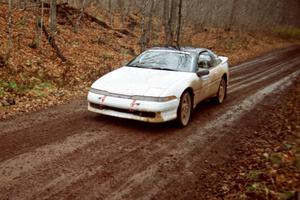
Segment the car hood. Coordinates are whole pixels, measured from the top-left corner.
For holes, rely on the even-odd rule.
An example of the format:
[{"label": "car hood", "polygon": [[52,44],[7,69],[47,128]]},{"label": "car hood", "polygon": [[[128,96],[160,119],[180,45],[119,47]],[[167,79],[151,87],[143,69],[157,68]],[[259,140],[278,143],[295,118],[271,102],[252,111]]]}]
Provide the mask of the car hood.
[{"label": "car hood", "polygon": [[92,86],[93,88],[106,91],[112,93],[128,95],[154,96],[161,96],[165,90],[175,84],[179,81],[190,77],[192,73],[186,72],[169,71],[163,70],[147,69],[131,67],[123,67],[107,74],[96,81]]}]

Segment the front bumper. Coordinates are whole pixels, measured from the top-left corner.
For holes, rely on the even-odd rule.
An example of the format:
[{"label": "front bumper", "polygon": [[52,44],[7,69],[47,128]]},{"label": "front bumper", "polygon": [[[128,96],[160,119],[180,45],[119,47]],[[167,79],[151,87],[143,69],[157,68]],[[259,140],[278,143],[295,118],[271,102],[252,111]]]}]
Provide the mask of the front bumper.
[{"label": "front bumper", "polygon": [[130,99],[126,99],[101,95],[90,92],[88,94],[88,110],[97,113],[110,116],[135,120],[147,122],[156,123],[164,122],[173,120],[177,118],[177,109],[179,104],[179,100],[175,99],[167,102],[161,102],[141,101],[137,101]]}]

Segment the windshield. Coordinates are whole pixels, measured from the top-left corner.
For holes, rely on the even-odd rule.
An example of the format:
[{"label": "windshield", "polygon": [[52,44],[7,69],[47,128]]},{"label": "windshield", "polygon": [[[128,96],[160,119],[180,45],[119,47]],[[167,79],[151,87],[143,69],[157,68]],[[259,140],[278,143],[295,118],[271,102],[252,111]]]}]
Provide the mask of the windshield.
[{"label": "windshield", "polygon": [[189,54],[180,52],[170,51],[159,51],[155,50],[157,51],[147,51],[137,57],[127,65],[133,67],[147,68],[154,69],[168,70],[175,71],[183,71],[187,72],[191,71],[192,65],[192,58]]}]

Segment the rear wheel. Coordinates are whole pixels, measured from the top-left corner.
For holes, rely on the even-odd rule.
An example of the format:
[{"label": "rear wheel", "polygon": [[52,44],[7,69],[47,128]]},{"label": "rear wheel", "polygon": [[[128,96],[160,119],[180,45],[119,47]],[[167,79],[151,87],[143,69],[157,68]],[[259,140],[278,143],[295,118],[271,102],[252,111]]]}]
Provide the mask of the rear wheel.
[{"label": "rear wheel", "polygon": [[187,126],[190,120],[191,113],[192,109],[192,99],[190,93],[186,91],[186,93],[185,91],[181,97],[181,100],[178,108],[177,115],[177,122],[180,127],[184,127]]},{"label": "rear wheel", "polygon": [[215,98],[215,102],[218,104],[222,104],[225,99],[226,99],[227,93],[227,84],[225,78],[222,78],[221,82],[220,83],[217,95]]}]

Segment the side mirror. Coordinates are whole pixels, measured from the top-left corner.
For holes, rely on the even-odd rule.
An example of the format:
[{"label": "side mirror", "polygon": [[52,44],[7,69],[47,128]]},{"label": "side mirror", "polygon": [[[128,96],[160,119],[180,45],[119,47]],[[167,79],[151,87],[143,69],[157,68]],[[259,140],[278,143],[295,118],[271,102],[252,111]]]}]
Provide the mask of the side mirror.
[{"label": "side mirror", "polygon": [[122,66],[126,66],[130,63],[126,61],[122,63]]},{"label": "side mirror", "polygon": [[209,70],[205,69],[199,69],[197,73],[196,73],[198,77],[203,77],[201,76],[209,75]]}]

